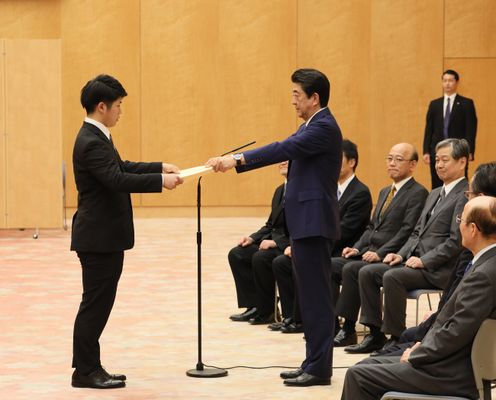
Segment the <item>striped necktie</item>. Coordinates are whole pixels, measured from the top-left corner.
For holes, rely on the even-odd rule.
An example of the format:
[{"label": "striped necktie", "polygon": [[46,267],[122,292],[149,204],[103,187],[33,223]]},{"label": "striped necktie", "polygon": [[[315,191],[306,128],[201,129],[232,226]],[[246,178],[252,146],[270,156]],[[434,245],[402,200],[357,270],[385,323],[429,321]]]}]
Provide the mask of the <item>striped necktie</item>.
[{"label": "striped necktie", "polygon": [[396,188],[395,185],[393,185],[384,203],[380,213],[380,215],[381,219],[383,215],[389,206],[393,199],[396,192]]}]

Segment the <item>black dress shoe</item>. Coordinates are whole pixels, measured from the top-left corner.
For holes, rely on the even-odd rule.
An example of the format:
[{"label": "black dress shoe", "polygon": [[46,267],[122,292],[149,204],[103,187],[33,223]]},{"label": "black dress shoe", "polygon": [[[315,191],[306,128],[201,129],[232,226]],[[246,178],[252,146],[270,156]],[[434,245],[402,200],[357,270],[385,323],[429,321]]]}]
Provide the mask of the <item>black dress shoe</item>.
[{"label": "black dress shoe", "polygon": [[347,332],[342,329],[341,329],[338,334],[334,337],[334,347],[343,347],[351,345],[357,344],[357,333],[355,332],[351,333]]},{"label": "black dress shoe", "polygon": [[275,322],[268,325],[268,329],[272,330],[273,331],[279,331],[282,329],[280,328],[286,327],[292,323],[293,321],[293,320],[290,316],[289,318],[285,318],[282,322]]},{"label": "black dress shoe", "polygon": [[381,349],[386,341],[386,336],[382,333],[375,335],[370,334],[366,335],[362,342],[359,344],[352,345],[344,348],[344,350],[349,353],[355,354],[362,353],[370,353],[376,350]]},{"label": "black dress shoe", "polygon": [[281,327],[281,332],[284,333],[302,333],[303,331],[303,324],[299,323],[292,323],[287,326],[285,326]]},{"label": "black dress shoe", "polygon": [[103,366],[101,368],[105,374],[106,374],[109,379],[115,380],[119,380],[124,381],[127,379],[126,375],[122,374],[111,374],[107,372]]},{"label": "black dress shoe", "polygon": [[125,382],[121,380],[115,380],[109,378],[107,373],[101,368],[100,368],[88,375],[81,375],[75,370],[72,376],[72,381],[71,383],[73,387],[82,388],[109,389],[125,387]]},{"label": "black dress shoe", "polygon": [[385,343],[382,348],[382,350],[388,350],[392,348],[398,344],[398,340],[395,338],[389,338]]},{"label": "black dress shoe", "polygon": [[240,321],[248,321],[256,315],[257,311],[258,310],[254,307],[250,308],[249,308],[242,313],[238,314],[234,314],[229,317],[231,320],[239,322]]},{"label": "black dress shoe", "polygon": [[304,373],[302,368],[297,368],[299,369],[288,371],[284,371],[280,373],[280,377],[283,379],[292,379],[297,377]]},{"label": "black dress shoe", "polygon": [[273,313],[267,316],[257,315],[250,319],[249,322],[252,325],[256,325],[269,324],[273,322],[274,322],[274,315]]},{"label": "black dress shoe", "polygon": [[319,385],[330,385],[331,383],[330,378],[320,378],[310,374],[303,372],[302,374],[295,378],[288,379],[284,380],[284,384],[288,386],[292,386],[305,387]]}]

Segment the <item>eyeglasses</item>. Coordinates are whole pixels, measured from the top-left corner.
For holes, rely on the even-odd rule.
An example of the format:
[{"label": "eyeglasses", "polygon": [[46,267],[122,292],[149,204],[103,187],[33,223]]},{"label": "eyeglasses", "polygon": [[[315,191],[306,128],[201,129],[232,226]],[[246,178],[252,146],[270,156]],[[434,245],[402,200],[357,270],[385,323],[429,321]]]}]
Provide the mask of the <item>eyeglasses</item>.
[{"label": "eyeglasses", "polygon": [[466,190],[468,191],[464,191],[464,196],[468,199],[470,200],[472,198],[481,195],[481,193],[479,192],[472,191]]},{"label": "eyeglasses", "polygon": [[461,218],[461,214],[457,214],[455,218],[457,224],[461,224],[459,223],[464,222],[466,224],[474,224],[479,231],[481,231],[481,230],[477,224],[478,223],[476,223],[472,221],[468,221],[464,219]]},{"label": "eyeglasses", "polygon": [[402,163],[408,161],[414,161],[410,159],[405,159],[401,157],[393,156],[387,156],[385,159],[387,163],[390,163],[394,161],[394,163]]}]

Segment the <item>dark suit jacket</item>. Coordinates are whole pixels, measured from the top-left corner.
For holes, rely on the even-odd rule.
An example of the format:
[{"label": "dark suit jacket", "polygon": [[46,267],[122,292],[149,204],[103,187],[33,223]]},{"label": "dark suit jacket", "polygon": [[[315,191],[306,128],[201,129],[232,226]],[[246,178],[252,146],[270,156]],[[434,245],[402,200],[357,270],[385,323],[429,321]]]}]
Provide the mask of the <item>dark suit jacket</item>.
[{"label": "dark suit jacket", "polygon": [[[456,94],[451,110],[448,131],[448,137],[453,138],[466,139],[470,146],[470,153],[475,154],[475,146],[477,126],[477,118],[473,100]],[[429,106],[426,118],[426,123],[423,146],[423,153],[434,155],[436,144],[444,139],[443,132],[444,122],[443,105],[444,97],[432,100]]]},{"label": "dark suit jacket", "polygon": [[339,205],[340,224],[341,232],[341,237],[334,246],[333,255],[337,257],[341,256],[342,249],[346,247],[350,247],[358,240],[369,223],[372,206],[372,200],[369,188],[365,185],[355,176],[350,182],[348,186],[338,201]]},{"label": "dark suit jacket", "polygon": [[78,192],[78,208],[73,218],[71,250],[97,253],[121,251],[132,248],[134,244],[134,234],[132,208],[129,192],[162,192],[162,163],[137,163],[121,160],[117,152],[104,134],[94,125],[84,122],[77,136],[73,152],[73,165],[76,184]]},{"label": "dark suit jacket", "polygon": [[358,249],[360,255],[370,250],[375,252],[382,258],[389,253],[396,252],[408,238],[414,229],[429,192],[412,178],[397,192],[381,219],[380,212],[392,187],[388,186],[380,190],[377,204],[372,217],[366,229],[360,238],[352,247]]},{"label": "dark suit jacket", "polygon": [[422,382],[423,376],[434,377],[440,380],[449,381],[453,388],[453,393],[464,393],[472,391],[473,397],[477,398],[476,388],[472,371],[471,358],[471,347],[476,334],[483,321],[488,318],[496,319],[496,247],[482,255],[472,268],[464,277],[456,290],[440,312],[435,322],[423,340],[421,345],[410,354],[409,360],[415,371],[412,379]]},{"label": "dark suit jacket", "polygon": [[294,240],[311,237],[321,237],[337,240],[340,236],[339,219],[337,197],[337,182],[342,160],[342,153],[341,146],[342,138],[340,130],[329,109],[325,108],[313,117],[308,125],[302,124],[296,133],[281,142],[277,142],[252,150],[243,153],[246,164],[236,168],[239,173],[284,161],[289,159],[289,166],[285,198],[285,216],[290,237]]},{"label": "dark suit jacket", "polygon": [[249,236],[258,244],[265,239],[270,239],[276,242],[278,249],[282,251],[289,245],[289,239],[285,233],[284,208],[284,183],[275,189],[275,191],[272,200],[272,206],[271,213],[265,225],[256,232]]},{"label": "dark suit jacket", "polygon": [[441,288],[446,287],[454,263],[462,249],[459,227],[455,216],[462,213],[464,205],[467,201],[463,193],[468,187],[467,179],[463,179],[452,189],[442,202],[437,205],[433,214],[427,219],[429,213],[438,200],[442,187],[433,189],[426,201],[424,208],[415,228],[407,242],[402,247],[398,253],[406,261],[415,251],[422,261],[424,267],[421,271],[426,279],[435,286]]}]

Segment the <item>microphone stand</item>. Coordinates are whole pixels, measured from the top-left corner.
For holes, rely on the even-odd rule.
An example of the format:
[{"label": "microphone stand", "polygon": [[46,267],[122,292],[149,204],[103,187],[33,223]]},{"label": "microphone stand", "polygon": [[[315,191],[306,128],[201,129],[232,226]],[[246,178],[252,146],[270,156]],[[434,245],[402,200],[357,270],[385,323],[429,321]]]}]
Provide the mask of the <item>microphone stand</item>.
[{"label": "microphone stand", "polygon": [[[195,369],[191,369],[186,372],[186,375],[190,377],[205,378],[223,377],[228,375],[228,371],[220,368],[205,368],[202,359],[202,299],[201,295],[202,291],[201,284],[201,247],[202,243],[201,220],[201,175],[198,179],[197,190],[197,296],[198,332],[198,360]],[[254,141],[245,145],[232,150],[223,154],[223,156],[246,147],[255,143]]]},{"label": "microphone stand", "polygon": [[204,368],[204,365],[202,361],[202,315],[201,306],[202,302],[201,293],[201,247],[202,243],[201,220],[201,175],[198,179],[197,190],[197,264],[197,292],[198,300],[197,298],[198,320],[198,360],[196,365],[196,369],[191,369],[186,372],[186,376],[201,378],[210,378],[227,376],[228,372],[226,370],[218,368]]}]

